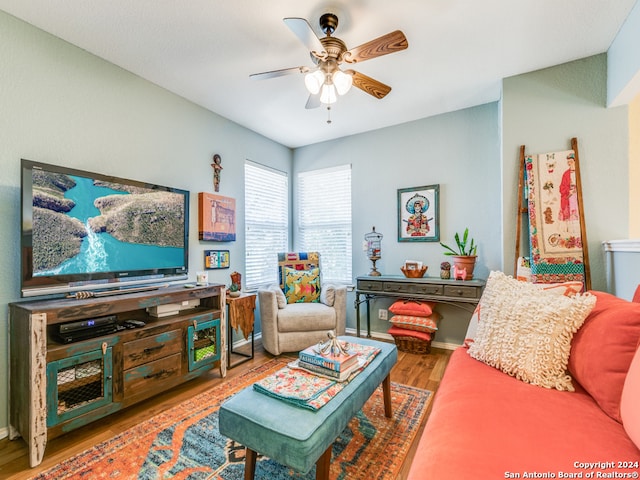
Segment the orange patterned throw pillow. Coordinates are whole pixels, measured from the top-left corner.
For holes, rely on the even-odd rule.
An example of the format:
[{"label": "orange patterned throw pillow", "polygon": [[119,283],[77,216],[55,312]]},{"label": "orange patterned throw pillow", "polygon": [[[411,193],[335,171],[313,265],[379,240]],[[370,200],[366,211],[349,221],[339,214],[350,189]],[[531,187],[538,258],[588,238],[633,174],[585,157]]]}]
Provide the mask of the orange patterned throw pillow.
[{"label": "orange patterned throw pillow", "polygon": [[391,326],[387,333],[395,337],[409,337],[423,341],[430,342],[435,334],[434,332],[422,332]]},{"label": "orange patterned throw pillow", "polygon": [[432,302],[423,302],[412,300],[397,300],[389,307],[389,311],[397,315],[423,316],[427,317],[431,315],[433,311],[434,303]]},{"label": "orange patterned throw pillow", "polygon": [[437,330],[437,321],[441,318],[435,311],[430,317],[403,315],[395,315],[389,320],[394,326],[405,329],[422,332],[433,332]]}]

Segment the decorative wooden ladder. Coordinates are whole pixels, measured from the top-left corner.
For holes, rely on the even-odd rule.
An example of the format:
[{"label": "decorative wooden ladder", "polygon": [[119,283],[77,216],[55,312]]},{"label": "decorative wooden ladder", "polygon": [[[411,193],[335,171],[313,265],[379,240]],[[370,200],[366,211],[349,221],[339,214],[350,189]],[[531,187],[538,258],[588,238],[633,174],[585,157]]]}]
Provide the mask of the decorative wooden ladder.
[{"label": "decorative wooden ladder", "polygon": [[[520,254],[521,244],[520,246],[523,224],[526,225],[528,232],[529,218],[529,210],[524,198],[526,177],[525,160],[525,145],[521,145],[520,150],[519,159],[518,193],[516,227],[515,251],[514,268],[514,276],[516,275]],[[575,171],[580,230],[584,268],[584,280],[585,290],[591,289],[590,268],[587,237],[586,230],[583,203],[581,180],[579,164],[579,155],[577,138],[571,138],[571,148],[575,155]]]}]

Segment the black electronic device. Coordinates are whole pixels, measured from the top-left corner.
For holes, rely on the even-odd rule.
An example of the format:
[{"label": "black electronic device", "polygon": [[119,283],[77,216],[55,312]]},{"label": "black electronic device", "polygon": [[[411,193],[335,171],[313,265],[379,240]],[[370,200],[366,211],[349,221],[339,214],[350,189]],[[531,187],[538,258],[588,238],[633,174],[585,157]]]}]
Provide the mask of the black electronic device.
[{"label": "black electronic device", "polygon": [[99,328],[103,326],[116,324],[116,315],[110,315],[110,316],[94,318],[84,320],[75,322],[64,323],[59,325],[59,333],[66,333],[75,331]]},{"label": "black electronic device", "polygon": [[117,330],[117,319],[115,315],[101,317],[66,323],[58,325],[57,338],[64,343],[71,343],[76,341],[88,339],[116,332]]}]

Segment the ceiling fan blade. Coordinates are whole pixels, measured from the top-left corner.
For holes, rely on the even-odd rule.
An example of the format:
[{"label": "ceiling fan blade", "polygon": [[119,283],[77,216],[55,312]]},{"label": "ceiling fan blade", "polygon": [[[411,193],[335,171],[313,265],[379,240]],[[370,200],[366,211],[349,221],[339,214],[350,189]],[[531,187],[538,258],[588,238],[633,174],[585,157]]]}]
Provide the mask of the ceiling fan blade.
[{"label": "ceiling fan blade", "polygon": [[307,102],[305,106],[305,109],[313,109],[317,108],[321,106],[320,97],[320,93],[316,94],[310,94],[308,98]]},{"label": "ceiling fan blade", "polygon": [[399,30],[390,33],[377,38],[347,51],[343,57],[344,61],[348,63],[355,63],[360,62],[388,54],[403,50],[408,48],[408,42],[404,34]]},{"label": "ceiling fan blade", "polygon": [[278,77],[287,75],[291,74],[302,73],[308,73],[311,69],[305,66],[299,66],[301,67],[296,67],[264,72],[252,74],[251,73],[250,78],[255,79],[265,79]]},{"label": "ceiling fan blade", "polygon": [[324,48],[321,42],[306,19],[294,17],[283,18],[283,20],[290,29],[307,48],[310,52],[314,53],[317,57],[323,57]]},{"label": "ceiling fan blade", "polygon": [[344,72],[352,75],[353,85],[367,93],[379,99],[383,98],[391,91],[391,87],[361,73],[351,70],[347,70]]}]

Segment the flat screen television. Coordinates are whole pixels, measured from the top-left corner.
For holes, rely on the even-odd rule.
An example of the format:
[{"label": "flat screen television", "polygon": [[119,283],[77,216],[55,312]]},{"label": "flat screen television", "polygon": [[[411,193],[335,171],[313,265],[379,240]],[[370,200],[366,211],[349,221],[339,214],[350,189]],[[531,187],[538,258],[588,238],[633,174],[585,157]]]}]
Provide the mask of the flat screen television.
[{"label": "flat screen television", "polygon": [[188,272],[189,191],[22,159],[21,165],[21,293],[23,297],[99,290],[122,289],[140,285],[185,280]]}]

